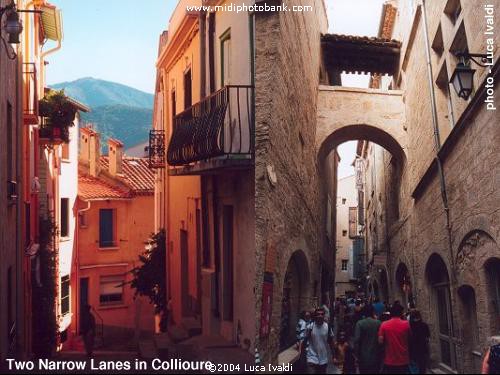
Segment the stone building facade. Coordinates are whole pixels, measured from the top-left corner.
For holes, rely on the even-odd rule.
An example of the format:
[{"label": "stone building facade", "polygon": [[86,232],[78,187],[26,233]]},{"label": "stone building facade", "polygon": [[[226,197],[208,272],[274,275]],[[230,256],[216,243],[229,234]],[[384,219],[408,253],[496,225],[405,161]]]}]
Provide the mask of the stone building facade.
[{"label": "stone building facade", "polygon": [[[319,302],[321,290],[327,291],[331,283],[326,282],[326,277],[331,277],[334,263],[333,238],[329,239],[325,227],[327,211],[330,212],[332,229],[329,233],[334,233],[335,185],[331,184],[329,193],[332,206],[328,211],[326,203],[320,199],[329,187],[320,185],[319,172],[335,178],[337,158],[333,152],[318,163],[315,149],[317,96],[317,91],[322,70],[320,36],[328,30],[324,1],[317,0],[312,2],[314,11],[301,13],[287,12],[257,12],[255,17],[256,147],[255,183],[256,251],[256,278],[255,285],[257,334],[256,347],[263,361],[276,361],[279,352],[292,345],[297,316],[301,310],[312,307]],[[301,1],[287,1],[287,6],[302,5]]]},{"label": "stone building facade", "polygon": [[[497,111],[487,110],[485,86],[488,78],[498,83],[498,36],[485,34],[488,10],[481,3],[450,0],[426,2],[422,5],[415,2],[392,2],[398,9],[392,37],[402,41],[400,65],[392,80],[382,80],[382,88],[402,90],[403,94],[405,127],[408,142],[404,146],[405,158],[400,165],[394,154],[370,142],[359,143],[358,152],[365,164],[366,249],[370,269],[369,293],[391,301],[414,302],[429,324],[432,332],[431,344],[432,362],[443,370],[474,373],[480,369],[481,358],[488,337],[499,333],[500,258],[499,237],[500,223],[498,213],[500,194],[498,187],[499,159],[496,150],[500,144]],[[460,99],[449,82],[458,61],[456,53],[465,50],[475,53],[486,53],[489,37],[493,46],[491,64],[487,69],[471,64],[475,70],[473,93],[468,100]],[[425,38],[428,38],[431,72],[427,71]],[[493,0],[492,5],[498,9],[499,2]],[[498,95],[492,101],[498,108]],[[433,107],[437,116],[433,120]]]},{"label": "stone building facade", "polygon": [[[350,140],[359,140],[358,155],[363,164],[364,226],[368,292],[385,300],[416,304],[432,329],[431,351],[433,362],[443,370],[477,371],[486,338],[498,333],[500,289],[499,267],[500,263],[498,206],[500,201],[497,179],[499,135],[497,111],[487,110],[485,99],[490,95],[491,106],[498,106],[498,97],[487,92],[486,82],[498,82],[498,35],[485,34],[488,22],[498,25],[498,21],[487,17],[490,10],[482,4],[456,0],[433,1],[387,1],[383,8],[378,39],[325,34],[325,19],[320,2],[315,3],[316,13],[269,13],[256,15],[256,305],[258,347],[264,360],[272,362],[287,345],[287,322],[295,321],[301,306],[312,306],[319,302],[325,278],[320,265],[328,245],[325,234],[327,203],[328,163],[337,145]],[[467,101],[459,97],[449,82],[460,59],[456,56],[458,52],[485,53],[490,45],[490,65],[486,68],[474,65],[473,93]],[[374,74],[369,90],[340,87],[339,72],[364,71]],[[493,8],[500,6],[499,1],[491,1]]]}]

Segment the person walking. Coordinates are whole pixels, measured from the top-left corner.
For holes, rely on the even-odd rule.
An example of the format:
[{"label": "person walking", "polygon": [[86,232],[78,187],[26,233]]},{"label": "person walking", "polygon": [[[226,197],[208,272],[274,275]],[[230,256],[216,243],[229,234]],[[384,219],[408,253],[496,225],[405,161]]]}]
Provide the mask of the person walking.
[{"label": "person walking", "polygon": [[412,363],[412,367],[416,368],[419,374],[425,374],[427,370],[427,366],[429,355],[429,349],[430,331],[429,326],[422,320],[421,313],[415,309],[410,312],[410,326],[411,332],[409,350],[410,348],[410,359]]},{"label": "person walking", "polygon": [[380,319],[380,318],[385,311],[385,307],[384,303],[381,302],[379,298],[375,298],[373,305],[377,318]]},{"label": "person walking", "polygon": [[338,337],[337,341],[334,345],[334,358],[333,363],[338,369],[342,374],[356,374],[356,361],[354,351],[349,343],[346,336],[344,332],[341,332]]},{"label": "person walking", "polygon": [[500,337],[495,335],[492,339],[493,342],[490,345],[485,355],[482,366],[482,374],[500,374]]},{"label": "person walking", "polygon": [[299,320],[296,327],[296,331],[297,347],[299,351],[299,359],[297,365],[303,373],[306,369],[306,354],[305,350],[306,348],[306,344],[304,341],[306,338],[306,333],[308,325],[311,323],[311,313],[308,311],[303,311]]},{"label": "person walking", "polygon": [[308,325],[305,340],[307,346],[306,353],[307,365],[308,373],[313,374],[322,374],[326,373],[327,368],[330,356],[329,355],[330,351],[333,350],[333,342],[334,336],[333,332],[325,321],[325,312],[323,308],[316,308],[314,315],[314,321]]},{"label": "person walking", "polygon": [[96,325],[95,318],[91,312],[91,305],[87,305],[82,308],[81,322],[80,333],[83,339],[86,353],[89,358],[93,355],[94,340],[95,338]]},{"label": "person walking", "polygon": [[357,322],[355,329],[354,342],[355,353],[358,359],[359,370],[360,374],[375,374],[379,373],[381,365],[381,349],[378,340],[378,335],[379,329],[382,323],[377,319],[374,307],[372,304],[366,304],[364,313],[365,318]]},{"label": "person walking", "polygon": [[382,323],[378,333],[379,343],[384,346],[384,373],[389,374],[407,374],[409,370],[409,361],[410,363],[409,352],[410,324],[407,320],[403,320],[402,315],[404,310],[400,303],[394,303],[390,310],[390,319]]}]

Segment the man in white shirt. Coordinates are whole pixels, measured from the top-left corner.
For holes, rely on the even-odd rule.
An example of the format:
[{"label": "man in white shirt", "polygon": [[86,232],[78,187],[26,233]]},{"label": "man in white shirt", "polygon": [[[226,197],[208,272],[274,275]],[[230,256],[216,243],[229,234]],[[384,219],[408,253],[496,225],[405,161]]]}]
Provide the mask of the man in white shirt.
[{"label": "man in white shirt", "polygon": [[313,374],[322,374],[326,373],[327,368],[330,356],[333,351],[333,342],[334,334],[325,321],[325,312],[323,308],[319,308],[315,310],[314,321],[308,325],[305,342],[307,347],[306,353],[308,373]]}]

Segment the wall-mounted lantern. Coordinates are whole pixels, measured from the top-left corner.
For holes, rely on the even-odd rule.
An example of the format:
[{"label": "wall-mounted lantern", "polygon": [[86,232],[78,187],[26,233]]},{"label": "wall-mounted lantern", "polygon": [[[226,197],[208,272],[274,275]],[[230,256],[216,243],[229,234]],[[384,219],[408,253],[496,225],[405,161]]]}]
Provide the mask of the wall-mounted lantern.
[{"label": "wall-mounted lantern", "polygon": [[[450,84],[452,84],[454,88],[457,95],[465,100],[467,100],[471,94],[473,89],[473,77],[476,70],[470,68],[470,61],[474,62],[478,65],[485,67],[484,63],[488,61],[487,55],[483,54],[473,54],[466,52],[460,52],[455,54],[456,57],[460,58],[460,61],[457,65],[450,79]],[[479,62],[474,59],[475,57],[480,58],[482,63]]]}]

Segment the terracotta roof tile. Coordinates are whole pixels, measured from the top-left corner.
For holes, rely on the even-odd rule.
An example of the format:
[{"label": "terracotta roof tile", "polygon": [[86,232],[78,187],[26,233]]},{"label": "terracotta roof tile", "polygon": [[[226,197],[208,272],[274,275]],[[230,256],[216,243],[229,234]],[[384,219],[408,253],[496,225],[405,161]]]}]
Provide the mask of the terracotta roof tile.
[{"label": "terracotta roof tile", "polygon": [[80,198],[84,200],[103,199],[118,199],[131,198],[131,194],[127,191],[111,185],[107,183],[101,179],[88,176],[79,175],[78,182],[79,182],[78,189],[78,194]]},{"label": "terracotta roof tile", "polygon": [[[153,171],[148,166],[148,159],[144,158],[130,157],[124,156],[122,160],[122,174],[119,178],[136,194],[149,194],[154,193],[155,176]],[[100,162],[101,166],[104,170],[109,170],[109,160],[107,156],[101,156]]]}]

